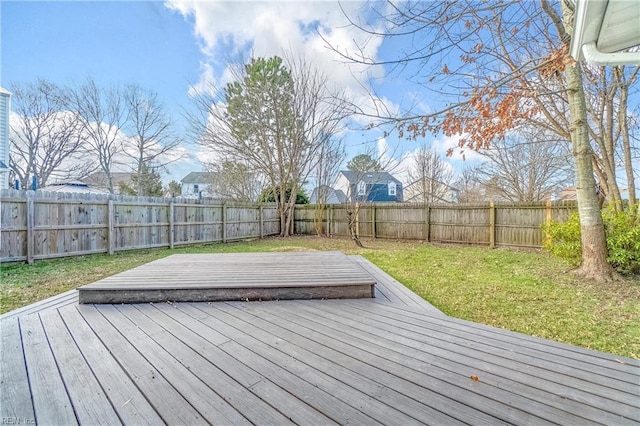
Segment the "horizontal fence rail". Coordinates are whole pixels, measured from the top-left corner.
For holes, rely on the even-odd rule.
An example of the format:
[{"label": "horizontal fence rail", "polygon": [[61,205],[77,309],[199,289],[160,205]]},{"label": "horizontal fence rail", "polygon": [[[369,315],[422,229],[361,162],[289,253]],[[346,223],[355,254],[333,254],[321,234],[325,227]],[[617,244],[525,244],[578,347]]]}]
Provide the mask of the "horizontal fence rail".
[{"label": "horizontal fence rail", "polygon": [[[420,240],[432,242],[482,245],[491,247],[506,246],[529,248],[541,248],[545,237],[540,226],[550,220],[562,222],[566,221],[571,213],[577,210],[575,201],[556,202],[457,204],[375,204],[365,203],[360,206],[356,226],[357,234],[363,237]],[[314,205],[297,205],[295,211],[295,232],[301,234],[316,234],[316,226],[325,234],[341,236],[348,236],[347,205],[334,204],[321,207]]]},{"label": "horizontal fence rail", "polygon": [[[24,261],[98,253],[112,254],[118,251],[159,247],[173,247],[191,244],[234,241],[280,234],[280,223],[275,204],[238,203],[219,200],[202,200],[28,191],[2,190],[0,194],[0,262]],[[365,237],[415,240],[448,243],[536,248],[542,247],[545,237],[540,226],[549,220],[564,222],[577,207],[574,201],[557,202],[457,204],[415,204],[367,203],[360,206],[356,227],[359,235]],[[316,226],[329,235],[348,236],[347,205],[333,204],[320,209],[314,205],[295,205],[294,231],[298,234],[316,234]]]},{"label": "horizontal fence rail", "polygon": [[219,200],[198,200],[92,194],[83,194],[30,191],[2,190],[0,194],[0,261],[26,261],[30,263],[38,259],[101,253],[113,254],[118,251],[158,247],[172,247],[190,244],[234,241],[280,234],[280,223],[275,205],[239,203]]}]

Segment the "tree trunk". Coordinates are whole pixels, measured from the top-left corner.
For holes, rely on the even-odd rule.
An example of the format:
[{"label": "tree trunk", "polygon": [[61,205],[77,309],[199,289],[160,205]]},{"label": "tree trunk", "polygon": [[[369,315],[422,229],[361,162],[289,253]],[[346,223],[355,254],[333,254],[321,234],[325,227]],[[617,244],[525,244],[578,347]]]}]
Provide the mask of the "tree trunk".
[{"label": "tree trunk", "polygon": [[353,211],[346,211],[348,222],[348,226],[350,237],[358,247],[362,248],[364,247],[362,243],[359,238],[356,227],[356,223],[359,211],[359,207],[355,207],[357,208]]},{"label": "tree trunk", "polygon": [[575,167],[577,200],[581,231],[582,261],[576,273],[584,277],[602,282],[608,282],[617,279],[617,275],[607,261],[607,248],[604,227],[596,191],[596,184],[592,164],[593,153],[589,141],[589,136],[586,118],[586,105],[582,82],[580,63],[574,61],[566,65],[565,73],[567,81],[568,97],[571,120],[571,135]]},{"label": "tree trunk", "polygon": [[636,203],[635,181],[631,151],[631,147],[629,131],[627,120],[628,84],[623,79],[623,70],[621,67],[617,67],[613,70],[616,74],[618,83],[620,86],[620,105],[618,111],[619,116],[618,121],[622,138],[622,142],[624,158],[625,169],[627,180],[627,184],[629,200],[629,208],[633,208]]}]

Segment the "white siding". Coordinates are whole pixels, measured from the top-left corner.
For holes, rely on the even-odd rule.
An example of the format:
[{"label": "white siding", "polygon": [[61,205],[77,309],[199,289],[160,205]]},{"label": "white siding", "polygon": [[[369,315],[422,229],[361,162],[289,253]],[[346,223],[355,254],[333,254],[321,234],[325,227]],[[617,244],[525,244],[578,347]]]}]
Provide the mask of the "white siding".
[{"label": "white siding", "polygon": [[334,185],[334,189],[343,191],[348,198],[350,194],[350,184],[346,177],[341,173],[338,176]]}]

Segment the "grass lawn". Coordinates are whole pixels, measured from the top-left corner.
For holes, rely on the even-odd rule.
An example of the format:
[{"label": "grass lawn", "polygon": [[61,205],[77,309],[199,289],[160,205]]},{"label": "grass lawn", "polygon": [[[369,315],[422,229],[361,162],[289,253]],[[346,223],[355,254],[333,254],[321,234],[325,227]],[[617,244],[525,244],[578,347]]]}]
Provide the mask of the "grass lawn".
[{"label": "grass lawn", "polygon": [[15,264],[2,265],[0,276],[2,291],[0,295],[0,312],[5,312],[165,256],[178,253],[202,253],[313,250],[341,250],[348,254],[361,254],[448,315],[498,327],[629,357],[640,359],[640,277],[635,277],[623,283],[600,285],[575,279],[568,271],[571,266],[545,253],[453,246],[439,246],[421,243],[383,240],[363,240],[366,247],[359,250],[349,239],[335,238],[329,239],[305,236],[285,239],[275,238],[237,243],[193,246],[174,250],[160,249],[119,253],[113,256],[97,255],[37,262],[33,265]]}]

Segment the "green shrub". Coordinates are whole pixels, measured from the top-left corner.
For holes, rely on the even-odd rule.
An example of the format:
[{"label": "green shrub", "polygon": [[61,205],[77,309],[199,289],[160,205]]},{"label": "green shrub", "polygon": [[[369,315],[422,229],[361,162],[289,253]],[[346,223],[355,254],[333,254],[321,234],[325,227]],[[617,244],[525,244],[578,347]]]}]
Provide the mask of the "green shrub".
[{"label": "green shrub", "polygon": [[566,222],[558,222],[552,221],[541,226],[546,237],[543,245],[544,249],[548,251],[554,255],[564,259],[577,266],[581,260],[581,239],[579,217],[577,212],[571,214]]},{"label": "green shrub", "polygon": [[[615,269],[624,274],[640,274],[640,220],[637,209],[627,209],[619,213],[610,208],[606,208],[603,212],[603,219],[605,228],[608,251],[608,260]],[[581,256],[581,243],[579,217],[577,212],[571,215],[566,222],[551,222],[542,226],[543,231],[546,236],[544,247],[547,251],[576,265],[580,264]]]},{"label": "green shrub", "polygon": [[603,217],[607,239],[607,244],[609,253],[608,260],[619,272],[627,274],[640,274],[640,221],[637,213],[637,209],[627,209],[622,212],[616,212],[611,209],[606,209],[603,213]]}]

